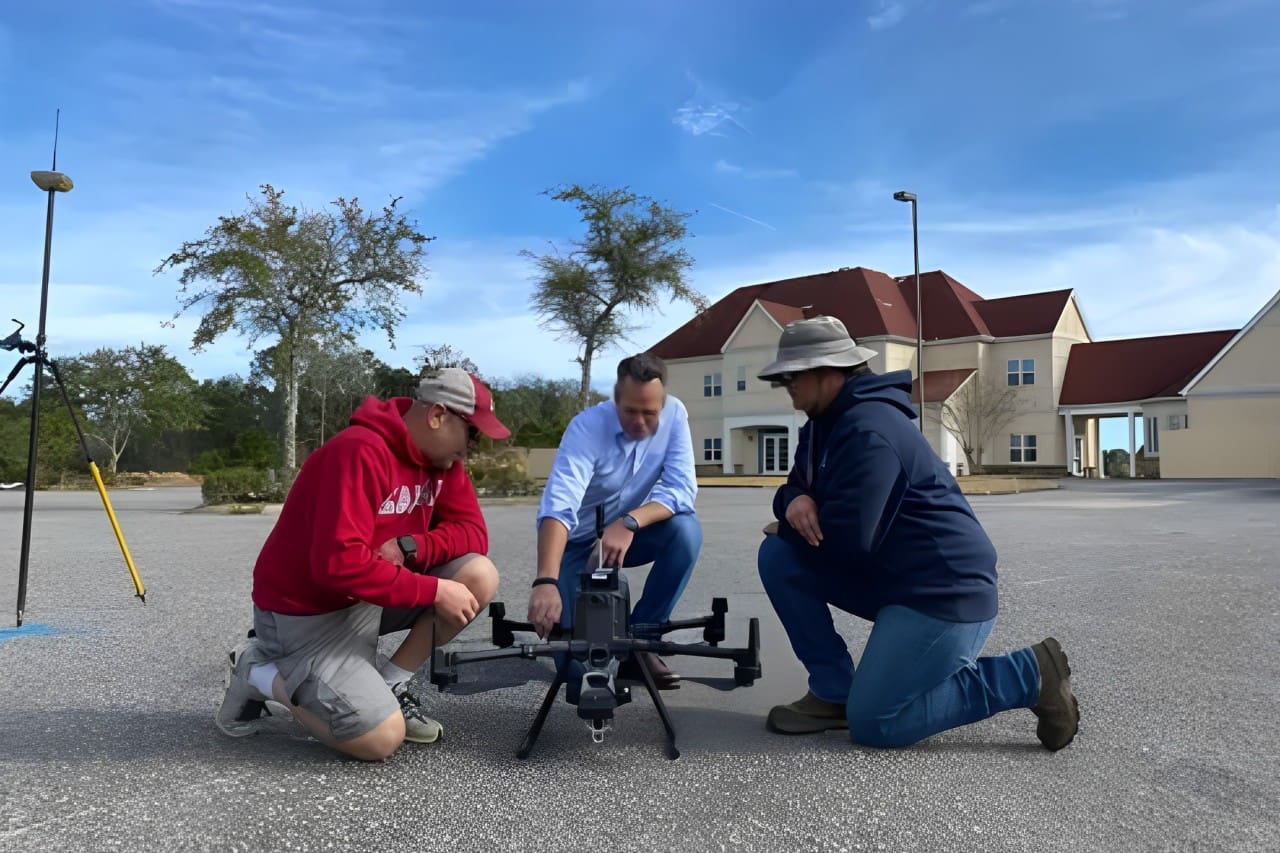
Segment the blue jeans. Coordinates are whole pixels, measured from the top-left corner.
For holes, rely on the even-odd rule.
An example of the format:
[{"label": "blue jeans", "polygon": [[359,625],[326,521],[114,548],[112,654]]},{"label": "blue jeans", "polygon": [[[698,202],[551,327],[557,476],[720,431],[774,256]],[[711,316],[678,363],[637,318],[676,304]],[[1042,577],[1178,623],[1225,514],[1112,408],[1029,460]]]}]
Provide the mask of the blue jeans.
[{"label": "blue jeans", "polygon": [[856,670],[845,642],[836,631],[828,604],[850,611],[859,592],[845,575],[822,566],[797,547],[767,535],[759,550],[758,565],[763,585],[788,635],[796,655],[808,671],[810,692],[828,702],[845,703],[852,742],[873,747],[905,747],[942,731],[975,722],[1013,708],[1031,708],[1039,701],[1040,673],[1034,651],[1028,647],[999,657],[977,657],[995,622],[960,623],[941,620],[897,604],[880,608]]},{"label": "blue jeans", "polygon": [[[633,541],[624,558],[624,568],[653,563],[645,583],[643,593],[633,607],[631,618],[633,624],[659,624],[668,620],[691,575],[702,545],[702,528],[694,513],[680,513],[665,521],[647,526],[636,532]],[[579,575],[595,547],[597,540],[590,539],[568,543],[561,562],[558,584],[562,599],[561,626],[572,627],[574,603],[579,587]]]}]

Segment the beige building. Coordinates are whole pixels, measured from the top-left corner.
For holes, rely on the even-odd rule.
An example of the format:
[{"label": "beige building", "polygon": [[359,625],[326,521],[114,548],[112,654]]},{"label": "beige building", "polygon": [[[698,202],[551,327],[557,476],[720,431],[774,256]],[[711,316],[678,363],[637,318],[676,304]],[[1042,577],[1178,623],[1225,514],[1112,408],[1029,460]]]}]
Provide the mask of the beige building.
[{"label": "beige building", "polygon": [[[941,271],[922,274],[925,438],[956,474],[971,473],[977,464],[987,472],[1104,476],[1099,440],[1099,420],[1115,416],[1128,421],[1129,472],[1180,477],[1280,476],[1280,293],[1244,329],[1094,343],[1072,289],[986,300]],[[912,370],[912,399],[921,399],[916,363],[915,278],[896,278],[860,267],[738,288],[651,348],[668,362],[670,389],[687,404],[699,473],[780,474],[788,472],[804,414],[792,410],[786,393],[756,379],[756,374],[773,359],[780,331],[788,322],[825,313],[840,318],[860,344],[878,352],[870,365],[878,372]]]},{"label": "beige building", "polygon": [[[878,352],[871,365],[875,371],[914,370],[916,356],[915,279],[898,279],[866,268],[846,268],[828,273],[739,288],[651,348],[668,362],[671,389],[689,408],[696,457],[704,473],[772,474],[788,472],[803,414],[793,410],[786,393],[756,379],[757,373],[774,357],[779,334],[787,322],[822,313],[840,317],[860,344]],[[959,474],[971,470],[970,458],[987,469],[1065,473],[1069,438],[1056,404],[1072,346],[1091,338],[1071,289],[987,301],[942,271],[922,274],[925,435],[938,454]],[[1093,436],[1083,444],[1090,460],[1096,460],[1096,423]],[[913,398],[919,400],[919,380],[913,385]]]},{"label": "beige building", "polygon": [[1176,408],[1163,420],[1156,418],[1157,426],[1165,426],[1157,435],[1161,477],[1280,477],[1280,291],[1179,391],[1185,411],[1179,425]]}]

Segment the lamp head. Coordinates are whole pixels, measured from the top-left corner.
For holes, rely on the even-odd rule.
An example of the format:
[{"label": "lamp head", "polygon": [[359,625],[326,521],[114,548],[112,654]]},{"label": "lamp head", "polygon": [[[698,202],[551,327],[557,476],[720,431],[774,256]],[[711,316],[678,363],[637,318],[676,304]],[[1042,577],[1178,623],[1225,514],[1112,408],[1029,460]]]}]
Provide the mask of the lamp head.
[{"label": "lamp head", "polygon": [[903,202],[916,202],[917,198],[916,194],[906,191],[899,191],[894,193],[893,198],[898,201]]},{"label": "lamp head", "polygon": [[30,172],[31,180],[43,191],[69,192],[74,185],[70,177],[63,173],[55,171],[47,171],[39,170]]}]

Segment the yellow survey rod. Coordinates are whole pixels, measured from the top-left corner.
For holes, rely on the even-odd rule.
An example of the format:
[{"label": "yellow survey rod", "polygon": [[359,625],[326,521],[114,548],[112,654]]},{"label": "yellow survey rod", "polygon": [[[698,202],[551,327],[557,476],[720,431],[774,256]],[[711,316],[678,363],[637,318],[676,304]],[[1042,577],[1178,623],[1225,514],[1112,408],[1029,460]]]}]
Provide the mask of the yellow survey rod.
[{"label": "yellow survey rod", "polygon": [[136,590],[136,595],[145,605],[145,588],[136,568],[108,497],[107,492],[96,463],[90,460],[88,465],[122,553]]}]

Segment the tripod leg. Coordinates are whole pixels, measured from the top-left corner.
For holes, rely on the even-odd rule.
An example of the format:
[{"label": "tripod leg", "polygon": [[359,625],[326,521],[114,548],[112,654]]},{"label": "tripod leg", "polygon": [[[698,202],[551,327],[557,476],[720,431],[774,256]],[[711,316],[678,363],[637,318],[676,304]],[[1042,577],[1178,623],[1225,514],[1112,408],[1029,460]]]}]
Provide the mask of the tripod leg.
[{"label": "tripod leg", "polygon": [[23,622],[27,590],[35,485],[36,481],[41,389],[43,375],[40,359],[30,355],[24,362],[20,362],[10,375],[10,381],[23,364],[29,362],[34,366],[32,385],[30,423],[27,466],[24,482],[25,489],[20,552],[16,613],[16,625],[21,628]]},{"label": "tripod leg", "polygon": [[120,548],[135,588],[135,595],[145,604],[145,589],[129,551],[108,496],[98,468],[91,456],[82,430],[71,403],[56,362],[46,359],[61,394],[78,437],[81,448],[112,528]]},{"label": "tripod leg", "polygon": [[675,742],[676,738],[674,728],[664,703],[661,698],[647,663],[643,656],[635,655],[636,661],[642,674],[645,685],[653,701],[667,736],[667,743],[666,750],[668,758],[673,760],[678,758],[680,754]]},{"label": "tripod leg", "polygon": [[564,671],[566,667],[557,667],[556,674],[551,685],[525,738],[517,752],[517,758],[522,759],[527,758],[531,751],[562,685],[565,681]]},{"label": "tripod leg", "polygon": [[20,358],[8,375],[3,384],[0,384],[0,394],[3,394],[4,390],[10,385],[13,380],[26,365],[35,361],[34,357],[25,356]]}]

